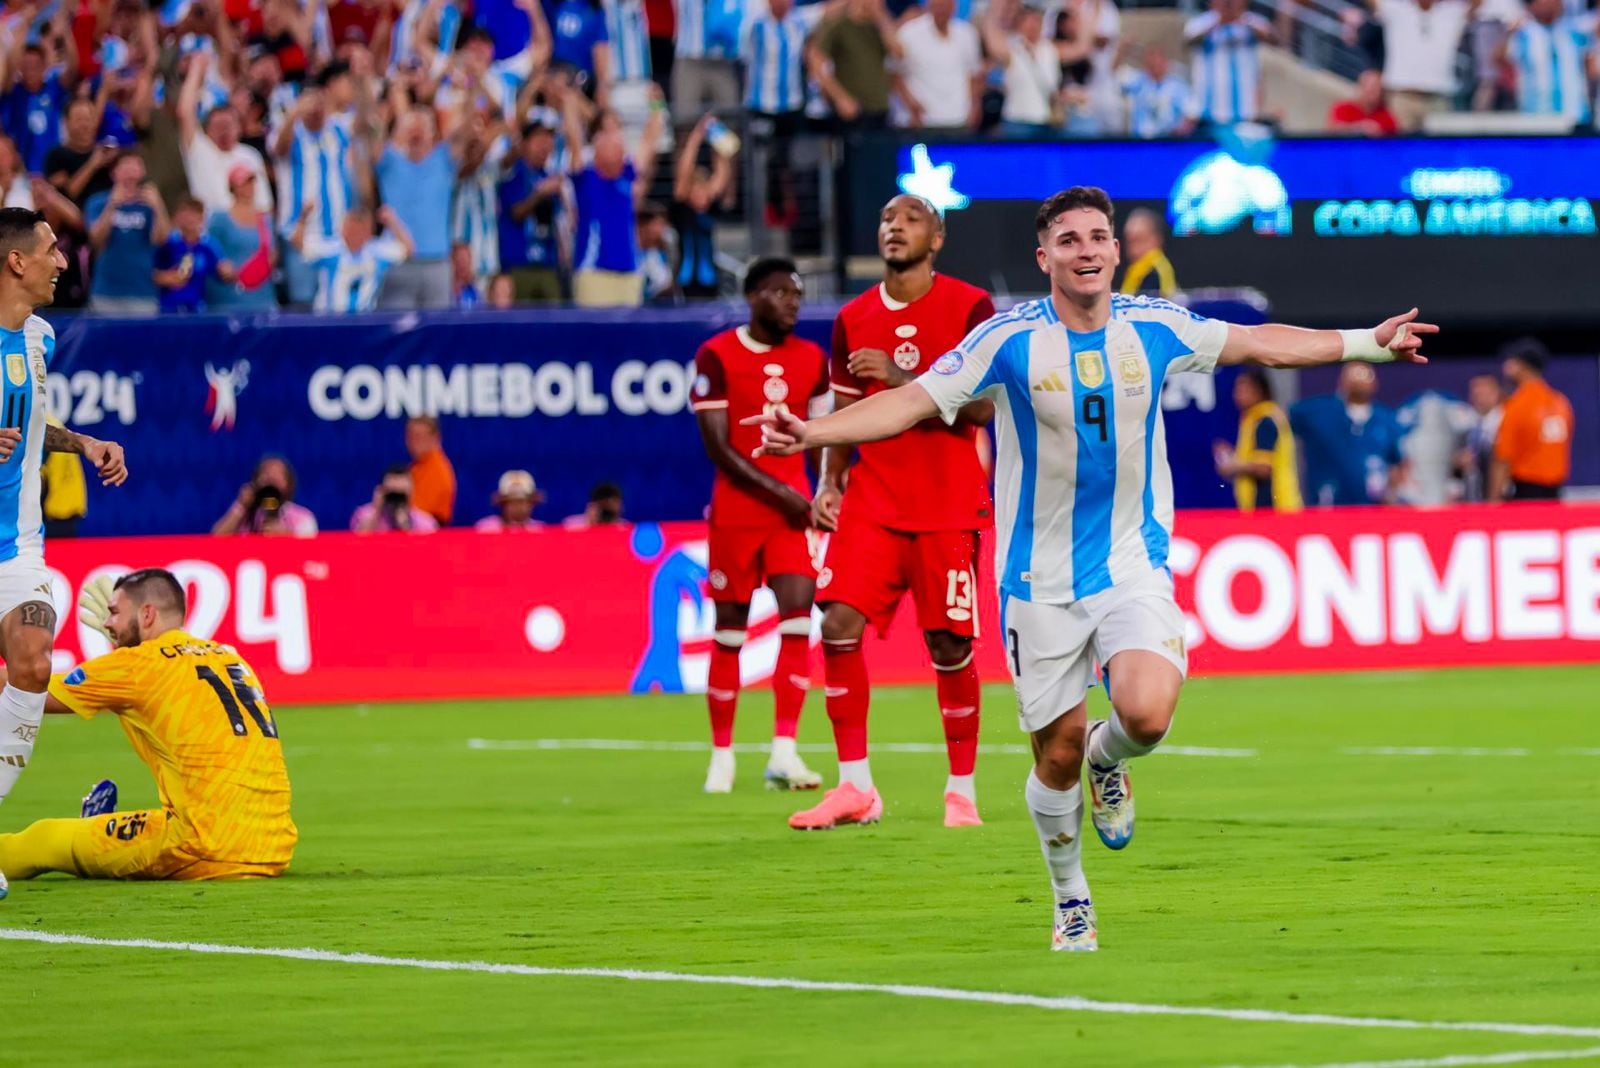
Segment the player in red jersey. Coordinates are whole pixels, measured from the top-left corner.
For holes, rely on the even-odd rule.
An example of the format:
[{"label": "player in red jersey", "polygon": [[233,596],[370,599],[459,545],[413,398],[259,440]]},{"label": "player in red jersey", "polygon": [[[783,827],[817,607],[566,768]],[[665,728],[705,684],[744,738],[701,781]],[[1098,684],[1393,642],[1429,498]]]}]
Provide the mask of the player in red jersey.
[{"label": "player in red jersey", "polygon": [[[833,725],[841,782],[818,806],[791,816],[789,823],[798,830],[877,821],[883,806],[870,774],[866,736],[869,690],[862,640],[868,621],[883,634],[907,591],[912,595],[934,669],[950,768],[945,794],[946,826],[979,825],[974,780],[981,694],[972,651],[978,631],[975,564],[980,531],[992,525],[992,504],[976,441],[979,428],[993,418],[993,405],[981,400],[968,405],[955,427],[932,418],[893,438],[861,446],[852,467],[850,447],[825,449],[812,517],[819,527],[834,531],[817,587],[822,605],[827,712]],[[900,195],[888,201],[881,214],[877,241],[886,268],[883,283],[845,305],[835,321],[830,379],[837,409],[868,395],[909,382],[995,312],[985,291],[933,271],[933,261],[945,238],[942,216],[920,196]]]},{"label": "player in red jersey", "polygon": [[707,686],[713,750],[704,790],[709,793],[729,793],[735,774],[732,733],[741,681],[740,652],[746,639],[751,595],[763,583],[771,588],[778,604],[780,645],[773,681],[776,708],[773,745],[764,777],[771,787],[814,790],[822,781],[798,757],[794,735],[810,680],[809,640],[816,571],[809,482],[803,456],[750,459],[760,442],[759,428],[741,426],[740,419],[778,409],[805,411],[812,398],[825,395],[828,387],[827,360],[819,346],[793,336],[803,290],[793,261],[773,257],[755,262],[745,274],[744,289],[750,310],[749,324],[715,335],[698,350],[692,402],[706,450],[717,469],[710,514],[708,583],[715,608],[715,630]]}]

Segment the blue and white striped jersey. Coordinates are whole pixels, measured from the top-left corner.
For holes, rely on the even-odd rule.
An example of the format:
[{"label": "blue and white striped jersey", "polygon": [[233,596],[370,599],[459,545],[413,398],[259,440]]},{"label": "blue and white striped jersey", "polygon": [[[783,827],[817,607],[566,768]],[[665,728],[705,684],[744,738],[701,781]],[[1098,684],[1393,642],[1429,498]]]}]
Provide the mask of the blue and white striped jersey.
[{"label": "blue and white striped jersey", "polygon": [[504,161],[510,149],[510,138],[503,133],[492,142],[477,170],[471,175],[458,178],[452,197],[451,212],[451,242],[466,244],[470,253],[474,278],[486,285],[488,279],[500,271],[497,189]]},{"label": "blue and white striped jersey", "polygon": [[781,20],[775,19],[769,10],[755,16],[745,26],[742,55],[746,65],[745,105],[749,110],[765,114],[783,114],[802,110],[806,104],[803,68],[804,44],[808,31],[806,19],[794,8]]},{"label": "blue and white striped jersey", "polygon": [[610,46],[613,81],[618,82],[647,81],[651,79],[651,69],[648,24],[643,0],[602,0]]},{"label": "blue and white striped jersey", "polygon": [[1509,52],[1517,70],[1519,109],[1524,113],[1565,114],[1578,123],[1588,122],[1590,106],[1585,58],[1592,41],[1579,20],[1571,16],[1564,16],[1549,25],[1527,18],[1511,36]]},{"label": "blue and white striped jersey", "polygon": [[738,59],[744,18],[744,0],[680,0],[677,6],[675,53],[678,58],[692,59],[713,58]]},{"label": "blue and white striped jersey", "polygon": [[389,268],[407,258],[404,246],[392,237],[384,236],[367,242],[358,252],[352,252],[342,239],[329,240],[307,237],[304,247],[304,258],[318,273],[319,282],[313,308],[317,312],[351,313],[370,311],[375,308],[383,277]]},{"label": "blue and white striped jersey", "polygon": [[31,314],[19,331],[0,329],[0,363],[3,367],[3,391],[0,395],[0,413],[5,427],[20,429],[23,438],[9,461],[0,465],[0,562],[20,557],[43,557],[43,522],[40,473],[46,423],[46,376],[57,345],[52,326],[41,317]]},{"label": "blue and white striped jersey", "polygon": [[1257,116],[1260,75],[1258,31],[1270,31],[1270,24],[1261,16],[1249,11],[1236,21],[1223,23],[1214,11],[1190,19],[1184,30],[1185,39],[1191,43],[1192,71],[1198,118],[1215,123],[1229,123],[1254,120]]},{"label": "blue and white striped jersey", "polygon": [[995,402],[997,571],[1002,598],[1064,605],[1139,578],[1166,566],[1173,515],[1173,496],[1160,403],[1163,380],[1168,374],[1186,371],[1212,372],[1229,334],[1226,322],[1202,318],[1164,300],[1135,297],[1113,301],[1113,318],[1102,331],[1074,334],[1063,327],[1048,298],[1025,303],[980,325],[917,380],[934,399],[944,420],[952,423],[962,405],[981,396]]},{"label": "blue and white striped jersey", "polygon": [[287,156],[276,159],[279,196],[279,226],[285,235],[295,227],[305,203],[312,202],[318,207],[308,232],[329,239],[337,238],[345,212],[356,199],[348,152],[351,142],[350,124],[345,116],[328,117],[320,131],[313,133],[301,122],[297,124]]},{"label": "blue and white striped jersey", "polygon": [[1193,110],[1193,96],[1187,83],[1175,73],[1170,73],[1158,83],[1147,71],[1131,71],[1122,79],[1121,87],[1129,107],[1129,132],[1133,137],[1145,139],[1174,136]]}]

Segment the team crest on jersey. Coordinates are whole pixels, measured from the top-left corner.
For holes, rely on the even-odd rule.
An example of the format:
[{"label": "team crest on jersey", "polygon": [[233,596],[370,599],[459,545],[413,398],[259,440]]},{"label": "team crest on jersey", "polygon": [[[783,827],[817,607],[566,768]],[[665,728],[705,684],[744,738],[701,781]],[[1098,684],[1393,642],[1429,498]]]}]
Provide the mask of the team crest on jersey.
[{"label": "team crest on jersey", "polygon": [[711,587],[716,590],[721,590],[726,588],[728,581],[726,574],[719,569],[712,569],[708,575],[708,582]]},{"label": "team crest on jersey", "polygon": [[1145,368],[1137,353],[1130,352],[1119,356],[1119,366],[1120,376],[1123,382],[1128,385],[1137,385],[1143,383],[1146,377]]},{"label": "team crest on jersey", "polygon": [[764,394],[768,401],[775,404],[785,401],[789,392],[789,388],[783,378],[768,378],[763,387]]},{"label": "team crest on jersey", "polygon": [[28,372],[25,357],[17,352],[7,356],[6,363],[6,372],[8,381],[14,386],[23,386],[28,380]]},{"label": "team crest on jersey", "polygon": [[896,348],[893,355],[894,362],[902,371],[914,371],[920,363],[922,355],[919,346],[907,340]]},{"label": "team crest on jersey", "polygon": [[1086,388],[1095,389],[1104,383],[1106,374],[1103,353],[1097,350],[1078,352],[1075,356],[1077,377]]},{"label": "team crest on jersey", "polygon": [[35,384],[42,389],[47,383],[47,370],[43,354],[35,351],[32,355],[32,362]]}]

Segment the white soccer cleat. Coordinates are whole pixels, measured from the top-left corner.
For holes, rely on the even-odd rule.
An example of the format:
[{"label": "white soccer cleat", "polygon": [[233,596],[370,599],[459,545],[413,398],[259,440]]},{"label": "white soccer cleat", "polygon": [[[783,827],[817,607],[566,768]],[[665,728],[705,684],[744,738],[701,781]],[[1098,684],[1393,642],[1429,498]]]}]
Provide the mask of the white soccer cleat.
[{"label": "white soccer cleat", "polygon": [[704,792],[711,794],[726,794],[732,791],[735,773],[734,755],[731,749],[718,749],[714,747],[704,786]]},{"label": "white soccer cleat", "polygon": [[[1108,768],[1097,767],[1092,761],[1086,760],[1090,789],[1092,822],[1103,844],[1114,851],[1127,847],[1133,836],[1135,825],[1135,806],[1126,761],[1119,762]],[[1088,737],[1091,741],[1096,730],[1107,729],[1104,720],[1094,722],[1089,728]]]},{"label": "white soccer cleat", "polygon": [[790,754],[773,754],[766,767],[764,777],[767,789],[795,791],[818,789],[822,783],[822,776],[808,768],[798,755]]},{"label": "white soccer cleat", "polygon": [[1096,917],[1092,902],[1085,898],[1060,902],[1056,910],[1052,938],[1052,951],[1078,952],[1092,952],[1098,950]]},{"label": "white soccer cleat", "polygon": [[8,885],[3,872],[0,872],[0,900],[3,900],[8,894]]}]

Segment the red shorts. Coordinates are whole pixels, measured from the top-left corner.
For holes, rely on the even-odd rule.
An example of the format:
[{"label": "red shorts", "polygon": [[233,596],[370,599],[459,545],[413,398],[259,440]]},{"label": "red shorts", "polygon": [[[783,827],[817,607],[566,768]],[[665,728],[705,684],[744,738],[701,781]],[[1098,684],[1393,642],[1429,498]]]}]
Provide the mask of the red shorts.
[{"label": "red shorts", "polygon": [[902,598],[909,590],[916,606],[918,625],[925,631],[947,631],[966,638],[978,637],[976,567],[979,535],[977,531],[901,532],[864,520],[850,521],[848,508],[841,518],[839,529],[830,538],[825,564],[818,578],[818,604],[839,602],[861,611],[881,634],[886,634]]},{"label": "red shorts", "polygon": [[816,531],[780,527],[723,528],[712,526],[708,537],[708,588],[712,601],[748,604],[756,589],[764,585],[771,576],[792,574],[814,579],[817,574],[815,545],[818,536]]}]

